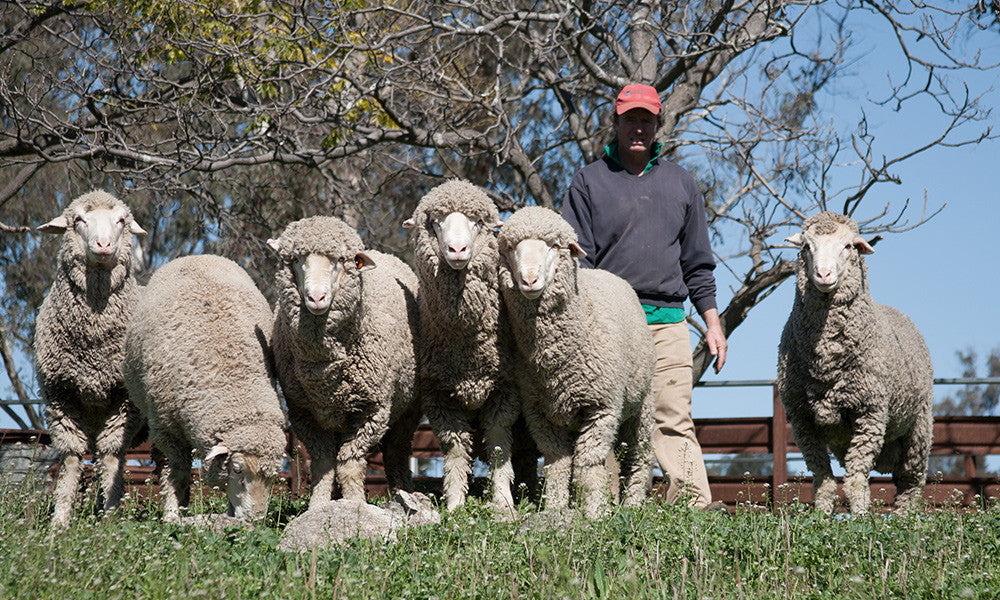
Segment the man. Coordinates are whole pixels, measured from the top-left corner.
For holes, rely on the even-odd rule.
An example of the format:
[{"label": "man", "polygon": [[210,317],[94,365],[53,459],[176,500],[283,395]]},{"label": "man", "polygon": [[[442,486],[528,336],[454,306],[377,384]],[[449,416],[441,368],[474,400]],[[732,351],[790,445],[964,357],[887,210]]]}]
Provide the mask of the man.
[{"label": "man", "polygon": [[720,324],[715,297],[714,265],[702,197],[694,178],[681,167],[658,156],[663,144],[654,141],[661,122],[661,103],[654,87],[635,84],[626,86],[617,96],[613,118],[615,135],[603,158],[580,169],[573,179],[562,205],[562,216],[574,227],[586,256],[580,260],[584,266],[602,268],[623,277],[634,288],[645,311],[658,354],[654,383],[656,423],[653,434],[654,453],[668,481],[667,500],[672,501],[679,496],[700,508],[712,503],[704,461],[691,416],[692,356],[683,303],[688,296],[707,325],[707,345],[715,359],[714,368],[717,373],[725,363],[727,344]]}]

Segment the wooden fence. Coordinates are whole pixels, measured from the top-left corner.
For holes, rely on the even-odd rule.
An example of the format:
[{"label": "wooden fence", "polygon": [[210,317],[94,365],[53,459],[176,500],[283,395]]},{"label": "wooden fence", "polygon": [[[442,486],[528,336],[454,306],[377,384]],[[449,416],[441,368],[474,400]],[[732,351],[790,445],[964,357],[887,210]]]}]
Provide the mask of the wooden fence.
[{"label": "wooden fence", "polygon": [[[696,432],[705,454],[770,454],[773,466],[771,475],[710,476],[713,497],[731,506],[748,502],[761,505],[779,505],[793,501],[812,502],[812,482],[809,476],[790,476],[788,472],[788,454],[797,452],[784,411],[775,391],[773,395],[774,417],[723,418],[695,419]],[[952,503],[968,506],[993,498],[1000,498],[1000,478],[976,472],[976,457],[1000,454],[1000,417],[936,417],[932,454],[964,457],[964,473],[957,477],[930,477],[924,492],[925,499],[936,505]],[[157,488],[154,468],[150,463],[148,442],[129,451],[126,484],[134,493]],[[307,455],[300,443],[290,436],[288,449],[289,461],[287,470],[281,473],[281,480],[293,496],[309,492]],[[414,457],[420,459],[441,457],[438,441],[427,425],[422,425],[414,437]],[[381,469],[381,454],[374,454],[369,457],[367,488],[370,497],[386,493],[386,481]],[[0,430],[0,445],[18,442],[48,444],[48,434],[40,431]],[[894,491],[890,477],[871,477],[872,498],[890,505]],[[422,489],[440,490],[440,478],[419,477],[418,482]]]}]

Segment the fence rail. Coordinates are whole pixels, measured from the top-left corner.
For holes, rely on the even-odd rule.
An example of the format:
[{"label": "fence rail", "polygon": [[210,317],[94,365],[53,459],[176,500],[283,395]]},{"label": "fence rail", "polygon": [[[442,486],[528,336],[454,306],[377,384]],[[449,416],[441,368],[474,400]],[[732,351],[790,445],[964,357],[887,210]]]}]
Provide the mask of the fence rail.
[{"label": "fence rail", "polygon": [[[772,387],[773,417],[703,418],[695,419],[696,433],[705,454],[771,455],[772,471],[770,475],[732,476],[714,475],[709,478],[714,498],[732,506],[744,502],[779,505],[794,501],[812,502],[812,478],[808,476],[789,476],[787,456],[798,452],[773,380],[754,380],[737,382],[704,382],[698,387]],[[977,472],[977,457],[1000,454],[1000,417],[951,416],[935,418],[932,455],[963,456],[963,475],[932,478],[924,491],[925,500],[936,505],[955,503],[968,506],[1000,496],[1000,478]],[[156,487],[156,476],[150,460],[148,442],[129,451],[126,485],[138,492]],[[297,495],[308,491],[307,455],[303,446],[291,435],[288,444],[289,468],[280,474],[290,494]],[[426,424],[415,433],[413,448],[415,458],[435,458],[441,456],[439,442]],[[383,495],[387,489],[380,454],[371,454],[369,458],[369,473],[366,487],[370,496]],[[0,430],[0,445],[18,442],[48,444],[48,435],[45,431],[19,430]],[[889,477],[871,477],[872,499],[891,505],[895,489]],[[935,384],[952,385],[1000,384],[1000,378],[953,378],[935,380]],[[440,479],[424,477],[419,483],[426,489],[440,489]]]}]

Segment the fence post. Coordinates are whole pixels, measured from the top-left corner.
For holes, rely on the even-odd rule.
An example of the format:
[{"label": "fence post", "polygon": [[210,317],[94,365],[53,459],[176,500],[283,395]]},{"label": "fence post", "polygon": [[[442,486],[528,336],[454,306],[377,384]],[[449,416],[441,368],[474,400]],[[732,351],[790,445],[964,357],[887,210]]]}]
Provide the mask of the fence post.
[{"label": "fence post", "polygon": [[773,392],[773,415],[771,423],[771,449],[773,457],[772,490],[772,502],[774,507],[778,506],[781,501],[780,492],[787,482],[787,445],[788,445],[785,410],[779,396],[777,385],[772,386]]}]

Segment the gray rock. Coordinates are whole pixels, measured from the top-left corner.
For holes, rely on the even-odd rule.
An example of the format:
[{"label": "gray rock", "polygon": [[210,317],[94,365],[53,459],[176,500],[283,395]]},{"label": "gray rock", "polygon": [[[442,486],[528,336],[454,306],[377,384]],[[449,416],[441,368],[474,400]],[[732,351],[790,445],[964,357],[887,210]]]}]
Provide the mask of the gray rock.
[{"label": "gray rock", "polygon": [[341,544],[350,539],[357,538],[387,541],[396,541],[395,531],[406,524],[406,519],[399,514],[364,502],[341,499],[322,504],[310,509],[290,522],[287,526],[278,547],[280,551],[291,552],[307,551],[315,548],[322,549]]},{"label": "gray rock", "polygon": [[411,493],[400,490],[394,494],[393,501],[385,505],[385,509],[393,514],[401,516],[407,526],[415,527],[441,523],[441,517],[430,498],[425,494],[418,492]]},{"label": "gray rock", "polygon": [[47,487],[52,481],[50,470],[58,460],[58,452],[51,447],[38,444],[28,444],[20,442],[0,445],[0,484],[7,486],[26,485],[33,489]]}]

